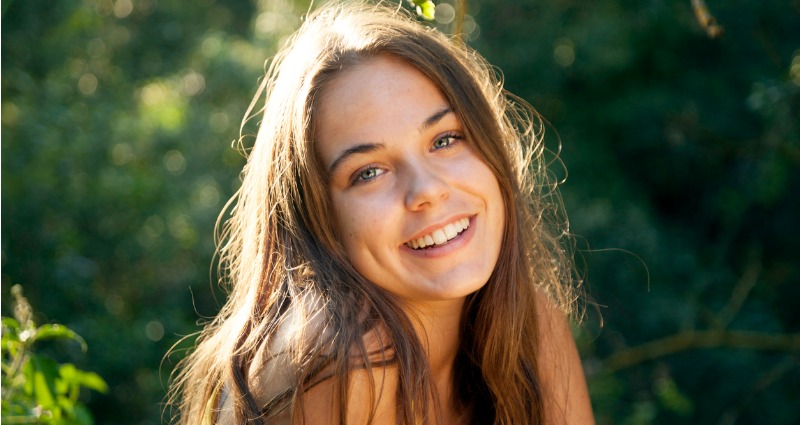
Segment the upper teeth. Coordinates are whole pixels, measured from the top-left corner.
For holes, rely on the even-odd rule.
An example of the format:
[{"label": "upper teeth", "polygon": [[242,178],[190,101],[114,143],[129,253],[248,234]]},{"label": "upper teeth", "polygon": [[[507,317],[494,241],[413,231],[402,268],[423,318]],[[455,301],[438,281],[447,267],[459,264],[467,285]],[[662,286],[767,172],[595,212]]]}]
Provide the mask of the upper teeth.
[{"label": "upper teeth", "polygon": [[419,249],[434,245],[441,245],[454,238],[461,232],[469,227],[469,218],[463,218],[458,220],[419,238],[407,242],[406,245],[414,249]]}]

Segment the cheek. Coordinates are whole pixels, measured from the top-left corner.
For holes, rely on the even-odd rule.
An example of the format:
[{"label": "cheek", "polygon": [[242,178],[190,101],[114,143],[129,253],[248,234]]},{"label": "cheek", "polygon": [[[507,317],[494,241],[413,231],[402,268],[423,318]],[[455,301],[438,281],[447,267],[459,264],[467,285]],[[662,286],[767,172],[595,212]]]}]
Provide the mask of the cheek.
[{"label": "cheek", "polygon": [[347,200],[342,197],[338,197],[333,200],[332,205],[334,222],[336,225],[335,234],[339,242],[344,249],[348,257],[352,257],[365,243],[365,229],[369,227],[369,221],[370,213],[366,207]]},{"label": "cheek", "polygon": [[493,190],[494,194],[493,197],[493,201],[497,206],[497,211],[501,218],[501,224],[504,229],[505,227],[505,217],[506,219],[508,205],[507,204],[508,201],[504,195],[504,193],[497,178],[493,176]]},{"label": "cheek", "polygon": [[504,199],[498,178],[492,171],[491,167],[478,157],[474,156],[472,165],[467,169],[467,174],[472,181],[477,181],[480,185],[479,189],[484,195],[488,203],[491,203],[490,207],[496,207],[504,213],[505,207]]},{"label": "cheek", "polygon": [[495,228],[499,231],[501,238],[507,224],[506,219],[507,201],[498,179],[489,166],[481,161],[481,166],[480,177],[477,181],[485,182],[481,190],[484,194],[488,209],[493,217],[493,220],[496,224]]},{"label": "cheek", "polygon": [[352,236],[352,227],[353,219],[351,214],[346,209],[342,207],[342,202],[339,200],[334,198],[331,204],[332,209],[331,213],[333,219],[335,236],[343,246]]}]

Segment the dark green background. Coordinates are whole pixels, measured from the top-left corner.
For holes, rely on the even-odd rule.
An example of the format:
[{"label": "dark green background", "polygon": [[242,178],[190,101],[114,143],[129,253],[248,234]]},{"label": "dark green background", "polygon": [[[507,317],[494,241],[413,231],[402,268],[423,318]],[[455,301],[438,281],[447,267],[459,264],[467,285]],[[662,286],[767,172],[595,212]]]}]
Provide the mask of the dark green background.
[{"label": "dark green background", "polygon": [[[602,307],[588,308],[580,341],[599,424],[693,423],[698,424],[799,424],[800,366],[798,347],[800,283],[800,171],[800,1],[707,1],[726,34],[711,40],[694,18],[690,0],[506,0],[495,3],[471,0],[465,28],[472,30],[470,43],[504,72],[507,88],[531,102],[549,120],[548,143],[555,151],[559,133],[569,177],[562,190],[591,296]],[[60,358],[101,374],[111,384],[109,395],[84,394],[100,424],[153,424],[161,422],[167,377],[179,355],[163,358],[171,344],[198,329],[197,320],[213,316],[223,299],[212,278],[213,226],[220,208],[235,189],[243,160],[231,146],[266,59],[283,37],[297,27],[308,2],[270,1],[85,0],[81,1],[2,1],[2,277],[3,315],[9,314],[9,286],[21,282],[41,321],[62,322],[84,336],[90,346],[87,355],[68,345],[42,347]],[[786,337],[777,343],[752,341],[735,348],[730,340],[704,339],[712,348],[688,348],[612,370],[608,358],[627,354],[632,347],[695,330],[720,335],[733,330]]]}]

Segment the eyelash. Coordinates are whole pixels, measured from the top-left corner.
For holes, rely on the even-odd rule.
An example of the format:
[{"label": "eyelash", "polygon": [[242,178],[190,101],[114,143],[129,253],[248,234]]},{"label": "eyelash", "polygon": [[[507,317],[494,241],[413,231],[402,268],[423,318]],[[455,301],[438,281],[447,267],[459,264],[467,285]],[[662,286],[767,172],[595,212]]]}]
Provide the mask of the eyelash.
[{"label": "eyelash", "polygon": [[[463,136],[456,133],[447,133],[437,138],[433,143],[433,150],[448,149],[452,147],[458,141],[463,140]],[[452,139],[447,145],[436,148],[437,143],[447,139]]]},{"label": "eyelash", "polygon": [[[386,171],[379,167],[370,165],[354,173],[350,183],[351,186],[366,183],[378,177]],[[433,150],[451,149],[458,141],[463,140],[463,136],[457,133],[446,133],[433,141],[432,151]],[[449,139],[450,141],[445,146],[436,147],[437,143]],[[371,177],[364,178],[365,174],[374,171],[377,173]]]},{"label": "eyelash", "polygon": [[[368,182],[376,178],[386,171],[381,168],[376,166],[370,165],[356,172],[353,176],[351,181],[351,185],[355,185]],[[369,178],[362,178],[366,173],[371,171],[380,172]]]}]

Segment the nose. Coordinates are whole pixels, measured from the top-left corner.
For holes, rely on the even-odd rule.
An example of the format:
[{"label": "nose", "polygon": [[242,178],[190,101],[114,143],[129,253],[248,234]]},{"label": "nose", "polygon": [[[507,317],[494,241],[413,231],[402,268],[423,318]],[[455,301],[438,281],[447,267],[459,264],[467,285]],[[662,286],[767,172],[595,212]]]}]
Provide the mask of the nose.
[{"label": "nose", "polygon": [[405,202],[406,208],[412,211],[417,211],[435,206],[449,196],[450,187],[442,172],[429,165],[423,164],[418,164],[407,167],[407,185],[405,197]]}]

